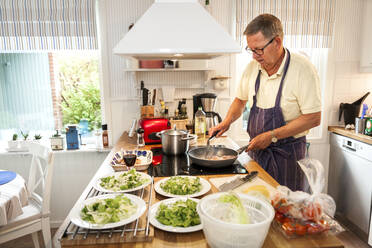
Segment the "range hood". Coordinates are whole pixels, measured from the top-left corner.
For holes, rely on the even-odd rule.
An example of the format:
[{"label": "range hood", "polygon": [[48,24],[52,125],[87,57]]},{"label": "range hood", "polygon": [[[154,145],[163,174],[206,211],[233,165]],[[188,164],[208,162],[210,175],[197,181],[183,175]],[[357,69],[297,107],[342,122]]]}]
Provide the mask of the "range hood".
[{"label": "range hood", "polygon": [[135,24],[119,43],[112,49],[114,54],[133,57],[139,59],[208,59],[227,54],[240,53],[241,49],[237,42],[227,33],[223,27],[219,25],[215,19],[201,6],[197,0],[156,0],[153,4]]}]

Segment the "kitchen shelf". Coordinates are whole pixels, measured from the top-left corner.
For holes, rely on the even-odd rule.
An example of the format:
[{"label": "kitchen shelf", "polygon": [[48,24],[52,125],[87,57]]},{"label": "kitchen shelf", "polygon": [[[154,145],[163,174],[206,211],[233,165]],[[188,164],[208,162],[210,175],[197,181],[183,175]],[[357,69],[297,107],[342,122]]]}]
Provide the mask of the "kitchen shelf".
[{"label": "kitchen shelf", "polygon": [[206,68],[196,69],[178,68],[156,68],[152,69],[146,68],[139,68],[135,69],[131,68],[125,68],[124,71],[133,72],[167,72],[184,71],[213,71],[213,69]]}]

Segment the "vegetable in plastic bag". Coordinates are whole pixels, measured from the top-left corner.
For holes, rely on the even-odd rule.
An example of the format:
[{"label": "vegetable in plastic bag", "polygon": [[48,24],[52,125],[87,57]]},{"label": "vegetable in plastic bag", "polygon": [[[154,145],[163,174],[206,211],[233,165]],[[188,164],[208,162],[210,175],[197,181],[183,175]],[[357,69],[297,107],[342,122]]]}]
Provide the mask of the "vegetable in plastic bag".
[{"label": "vegetable in plastic bag", "polygon": [[282,186],[277,187],[278,192],[272,199],[272,204],[275,210],[276,210],[275,219],[287,236],[299,236],[307,234],[317,234],[327,232],[337,233],[343,231],[343,228],[333,219],[336,209],[336,205],[332,197],[326,194],[322,193],[325,183],[324,169],[322,165],[318,160],[307,158],[299,161],[297,161],[306,176],[310,186],[311,194],[301,191],[291,191],[288,187]]}]

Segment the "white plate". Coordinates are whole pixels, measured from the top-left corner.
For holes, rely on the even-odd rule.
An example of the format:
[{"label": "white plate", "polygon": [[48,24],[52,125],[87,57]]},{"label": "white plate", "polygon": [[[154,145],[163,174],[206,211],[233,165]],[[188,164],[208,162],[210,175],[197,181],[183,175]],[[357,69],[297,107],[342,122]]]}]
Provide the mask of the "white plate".
[{"label": "white plate", "polygon": [[[124,190],[115,191],[108,189],[104,188],[100,185],[101,181],[101,178],[98,179],[93,186],[95,189],[101,192],[110,193],[121,193],[132,192],[143,188],[150,184],[151,184],[152,180],[151,176],[148,175],[148,174],[136,171],[136,173],[140,173],[143,178],[148,179],[148,182],[145,183],[135,188]],[[114,176],[116,177],[127,172],[114,172],[102,177],[103,178],[110,176]]]},{"label": "white plate", "polygon": [[[210,183],[206,180],[202,178],[200,178],[200,182],[202,186],[201,191],[197,192],[193,194],[185,195],[177,195],[166,192],[160,187],[161,183],[162,183],[170,179],[170,177],[158,181],[157,183],[156,183],[154,188],[156,192],[164,196],[169,197],[197,197],[203,195],[208,192],[211,188],[211,187]],[[196,178],[196,176],[178,176],[181,177],[185,177]]]},{"label": "white plate", "polygon": [[165,231],[179,233],[186,233],[198,231],[202,229],[202,224],[196,225],[197,226],[185,227],[176,227],[165,225],[159,222],[156,218],[156,214],[159,207],[161,203],[168,204],[170,204],[176,202],[177,200],[181,200],[185,201],[188,199],[198,202],[201,200],[192,198],[184,197],[177,197],[175,198],[171,198],[157,202],[157,203],[151,206],[150,211],[149,220],[152,225],[157,228]]},{"label": "white plate", "polygon": [[128,198],[137,205],[137,211],[133,215],[128,218],[115,223],[101,224],[93,224],[82,219],[80,215],[81,210],[83,209],[85,205],[90,204],[98,200],[99,199],[103,199],[114,198],[119,194],[107,194],[101,195],[95,197],[89,198],[84,201],[79,208],[75,208],[71,215],[71,222],[80,227],[88,229],[107,229],[125,225],[134,221],[143,215],[146,209],[146,203],[142,199],[137,196],[129,194],[123,194]]}]

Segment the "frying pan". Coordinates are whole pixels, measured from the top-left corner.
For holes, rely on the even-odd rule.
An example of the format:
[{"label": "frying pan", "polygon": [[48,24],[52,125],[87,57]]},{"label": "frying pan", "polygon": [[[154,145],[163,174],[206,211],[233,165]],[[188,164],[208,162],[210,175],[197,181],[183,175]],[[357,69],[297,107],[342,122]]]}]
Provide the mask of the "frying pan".
[{"label": "frying pan", "polygon": [[239,154],[246,150],[249,145],[247,145],[242,147],[237,150],[229,149],[231,148],[219,147],[213,147],[214,151],[213,150],[213,154],[219,156],[230,155],[235,156],[230,159],[220,160],[216,160],[206,159],[206,158],[207,150],[206,152],[207,147],[206,146],[202,147],[197,147],[190,150],[189,150],[188,154],[191,159],[193,163],[206,167],[213,168],[220,168],[230,166],[237,158]]}]

